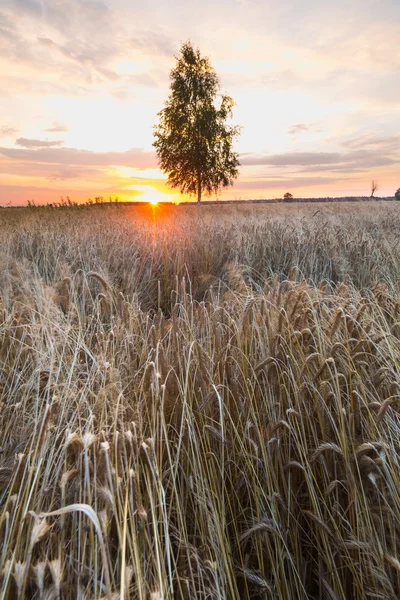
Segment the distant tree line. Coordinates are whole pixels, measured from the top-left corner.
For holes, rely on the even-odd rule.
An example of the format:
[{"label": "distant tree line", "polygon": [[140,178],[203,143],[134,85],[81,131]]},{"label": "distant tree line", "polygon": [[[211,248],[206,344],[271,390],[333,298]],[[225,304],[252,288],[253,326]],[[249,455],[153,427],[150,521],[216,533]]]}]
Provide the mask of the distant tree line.
[{"label": "distant tree line", "polygon": [[76,209],[92,206],[121,206],[122,202],[120,201],[118,197],[110,197],[106,199],[102,196],[97,196],[93,198],[89,198],[83,202],[72,201],[69,196],[64,197],[62,195],[59,202],[46,203],[45,205],[35,203],[35,200],[27,200],[27,206],[31,208],[41,208]]},{"label": "distant tree line", "polygon": [[[281,202],[288,203],[327,203],[336,202],[340,203],[351,202],[367,202],[371,200],[371,196],[357,197],[345,197],[295,198],[293,194],[286,192],[283,198],[267,199],[227,200],[210,200],[204,203],[206,205],[244,204],[248,203],[255,204],[272,204]],[[48,208],[53,209],[79,209],[98,206],[102,207],[145,206],[150,203],[142,201],[121,201],[116,198],[107,200],[100,196],[80,203],[73,201],[67,196],[65,199],[61,198],[60,202],[48,203],[44,205],[36,204],[34,200],[28,200],[27,206],[31,208],[38,209]],[[396,192],[394,196],[388,197],[373,198],[374,200],[389,201],[400,201],[400,187]],[[176,204],[172,202],[160,202],[159,206],[175,206]],[[178,203],[183,206],[195,204],[192,201]]]},{"label": "distant tree line", "polygon": [[[376,180],[372,180],[371,187],[371,193],[369,197],[355,197],[333,198],[322,198],[313,201],[325,202],[323,201],[365,201],[369,199],[376,199],[389,201],[394,199],[395,200],[400,200],[400,188],[396,191],[393,198],[392,197],[376,198],[375,194],[379,188],[379,184]],[[283,197],[284,202],[311,202],[313,199],[307,199],[303,198],[295,200],[292,193],[286,192]]]}]

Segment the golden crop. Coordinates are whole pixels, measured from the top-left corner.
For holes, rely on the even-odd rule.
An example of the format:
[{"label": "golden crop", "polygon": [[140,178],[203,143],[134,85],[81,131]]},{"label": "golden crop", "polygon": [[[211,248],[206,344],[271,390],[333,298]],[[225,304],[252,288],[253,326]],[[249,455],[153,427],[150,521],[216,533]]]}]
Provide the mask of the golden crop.
[{"label": "golden crop", "polygon": [[400,598],[400,219],[397,204],[370,203],[348,204],[157,208],[3,209],[0,218],[0,599],[15,599],[248,599],[391,599]]}]

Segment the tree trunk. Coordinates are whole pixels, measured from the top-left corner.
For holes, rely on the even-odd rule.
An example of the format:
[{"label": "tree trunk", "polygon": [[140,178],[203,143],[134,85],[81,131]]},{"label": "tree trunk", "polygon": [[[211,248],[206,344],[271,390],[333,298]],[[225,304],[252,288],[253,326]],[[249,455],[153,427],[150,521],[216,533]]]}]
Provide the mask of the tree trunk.
[{"label": "tree trunk", "polygon": [[200,203],[201,201],[201,175],[199,170],[197,177],[197,203]]}]

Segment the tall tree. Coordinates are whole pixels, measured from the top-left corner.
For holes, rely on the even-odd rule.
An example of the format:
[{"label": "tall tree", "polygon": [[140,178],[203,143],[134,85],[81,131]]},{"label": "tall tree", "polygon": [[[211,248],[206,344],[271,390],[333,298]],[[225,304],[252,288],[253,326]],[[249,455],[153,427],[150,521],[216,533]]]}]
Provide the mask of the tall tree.
[{"label": "tall tree", "polygon": [[203,191],[207,196],[232,184],[238,173],[239,160],[238,154],[232,151],[232,145],[240,131],[240,127],[227,124],[232,115],[233,101],[231,97],[219,94],[220,87],[217,75],[208,58],[201,56],[200,51],[187,42],[182,45],[176,64],[170,74],[171,83],[169,96],[163,109],[158,113],[159,123],[154,129],[155,140],[153,144],[156,149],[161,169],[168,174],[168,185],[180,188],[181,193],[196,194],[200,203]]}]

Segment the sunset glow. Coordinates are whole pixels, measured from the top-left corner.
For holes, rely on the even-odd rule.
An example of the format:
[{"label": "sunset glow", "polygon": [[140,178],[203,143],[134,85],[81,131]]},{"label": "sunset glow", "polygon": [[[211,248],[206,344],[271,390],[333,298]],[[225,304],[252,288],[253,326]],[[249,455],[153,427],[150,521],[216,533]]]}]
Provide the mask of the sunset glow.
[{"label": "sunset glow", "polygon": [[296,197],[318,196],[369,195],[371,179],[379,180],[379,196],[392,195],[399,186],[400,137],[398,24],[400,20],[400,3],[389,0],[340,0],[329,5],[312,0],[278,2],[249,0],[217,3],[172,0],[160,5],[138,5],[121,0],[90,1],[82,0],[4,0],[0,10],[0,205],[23,204],[32,199],[39,203],[58,201],[60,196],[82,201],[91,196],[117,196],[123,200],[155,202],[188,200],[166,186],[166,178],[159,169],[152,143],[157,114],[168,94],[169,74],[182,40],[189,39],[209,56],[221,80],[221,89],[235,99],[234,122],[243,126],[237,146],[242,165],[237,183],[222,193],[224,199],[275,198],[289,191]]},{"label": "sunset glow", "polygon": [[148,202],[153,205],[157,205],[160,202],[166,201],[168,200],[168,196],[162,193],[155,191],[153,192],[149,192],[142,195],[139,199]]}]

